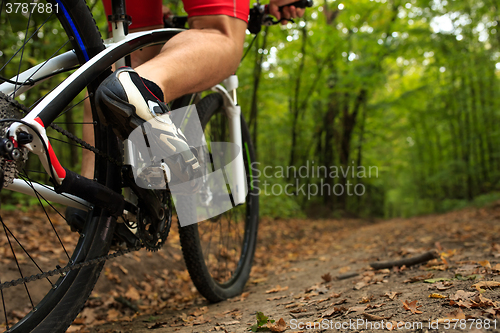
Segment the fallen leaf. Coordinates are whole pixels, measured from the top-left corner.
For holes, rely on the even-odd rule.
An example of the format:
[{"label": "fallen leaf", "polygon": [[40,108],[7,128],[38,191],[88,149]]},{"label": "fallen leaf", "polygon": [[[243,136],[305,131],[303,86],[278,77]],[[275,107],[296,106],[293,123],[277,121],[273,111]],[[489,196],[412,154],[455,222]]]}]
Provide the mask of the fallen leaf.
[{"label": "fallen leaf", "polygon": [[473,286],[470,288],[474,288],[479,291],[484,291],[482,288],[484,287],[489,289],[500,286],[500,282],[496,281],[482,281],[472,285]]},{"label": "fallen leaf", "polygon": [[477,262],[483,267],[487,269],[490,269],[491,271],[491,265],[489,261],[488,260],[485,260]]},{"label": "fallen leaf", "polygon": [[243,301],[249,296],[250,292],[243,292],[241,295],[240,300]]},{"label": "fallen leaf", "polygon": [[463,312],[460,308],[456,310],[447,315],[445,318],[442,318],[438,319],[438,323],[448,324],[450,323],[450,319],[454,319],[465,320],[466,318],[465,314]]},{"label": "fallen leaf", "polygon": [[331,305],[339,305],[347,302],[347,299],[340,299],[342,300],[338,300],[332,303]]},{"label": "fallen leaf", "polygon": [[457,271],[456,269],[455,274],[459,274],[464,276],[468,276],[473,274],[477,274],[479,269],[479,266],[477,265],[467,264],[466,265],[462,265],[462,266],[457,268]]},{"label": "fallen leaf", "polygon": [[432,287],[433,287],[439,291],[444,291],[454,287],[453,283],[445,281],[443,282],[439,282],[433,285]]},{"label": "fallen leaf", "polygon": [[282,288],[280,285],[277,285],[275,288],[265,291],[266,294],[275,293],[282,291],[284,291],[288,290],[288,286]]},{"label": "fallen leaf", "polygon": [[390,300],[394,300],[396,296],[401,294],[401,292],[386,292],[384,295],[384,296],[389,298]]},{"label": "fallen leaf", "polygon": [[340,313],[347,312],[348,310],[348,309],[342,306],[340,307],[335,307],[335,306],[328,309],[324,312],[323,313],[321,317],[327,317],[331,316],[336,313]]},{"label": "fallen leaf", "polygon": [[362,299],[358,302],[361,304],[368,303],[375,298],[374,297],[372,294],[371,296],[367,297],[366,296],[362,297]]},{"label": "fallen leaf", "polygon": [[368,305],[364,306],[359,306],[351,307],[347,310],[350,312],[360,312],[366,310],[368,307]]},{"label": "fallen leaf", "polygon": [[460,307],[470,309],[473,305],[472,301],[468,300],[460,300],[457,302],[451,299],[449,304],[453,306],[456,305]]},{"label": "fallen leaf", "polygon": [[351,267],[349,266],[345,266],[347,267],[343,267],[339,269],[339,274],[343,274],[346,273],[351,270]]},{"label": "fallen leaf", "polygon": [[362,313],[362,314],[367,320],[376,321],[386,320],[391,318],[392,316],[387,317],[383,317],[367,313]]},{"label": "fallen leaf", "polygon": [[285,322],[283,318],[280,318],[276,323],[272,323],[268,322],[267,324],[267,328],[272,332],[284,332],[287,328],[286,322]]},{"label": "fallen leaf", "polygon": [[115,262],[116,263],[111,264],[115,267],[118,267],[122,272],[122,273],[126,275],[128,274],[128,270],[122,265]]},{"label": "fallen leaf", "polygon": [[414,276],[402,282],[407,283],[411,283],[418,282],[420,281],[429,279],[433,277],[433,274],[431,273],[427,273],[429,274]]},{"label": "fallen leaf", "polygon": [[188,314],[195,317],[196,317],[200,316],[207,312],[208,312],[208,307],[207,306],[201,307],[195,310]]},{"label": "fallen leaf", "polygon": [[118,310],[114,309],[109,309],[107,313],[107,321],[115,321],[120,316],[120,312]]},{"label": "fallen leaf", "polygon": [[450,297],[450,299],[455,301],[462,300],[466,300],[470,299],[476,295],[476,293],[474,292],[467,292],[463,290],[458,290],[455,294],[454,296]]},{"label": "fallen leaf", "polygon": [[369,305],[370,308],[378,308],[386,304],[384,303],[379,304]]},{"label": "fallen leaf", "polygon": [[422,306],[420,305],[417,306],[417,300],[411,301],[413,302],[408,303],[408,300],[404,301],[406,302],[402,302],[403,304],[404,309],[407,310],[411,311],[414,314],[419,314],[424,313],[421,311],[417,309],[420,307]]},{"label": "fallen leaf", "polygon": [[361,281],[357,283],[356,284],[354,287],[355,290],[358,290],[369,285],[369,284],[364,281]]},{"label": "fallen leaf", "polygon": [[330,273],[327,273],[323,275],[320,277],[324,280],[323,281],[327,283],[332,281],[332,277]]},{"label": "fallen leaf", "polygon": [[498,307],[498,304],[490,299],[487,298],[480,294],[473,299],[473,306],[476,307],[488,307],[492,306],[494,307]]},{"label": "fallen leaf", "polygon": [[140,299],[141,297],[139,293],[135,287],[129,285],[128,291],[125,293],[125,297],[126,297],[134,301],[136,301]]}]

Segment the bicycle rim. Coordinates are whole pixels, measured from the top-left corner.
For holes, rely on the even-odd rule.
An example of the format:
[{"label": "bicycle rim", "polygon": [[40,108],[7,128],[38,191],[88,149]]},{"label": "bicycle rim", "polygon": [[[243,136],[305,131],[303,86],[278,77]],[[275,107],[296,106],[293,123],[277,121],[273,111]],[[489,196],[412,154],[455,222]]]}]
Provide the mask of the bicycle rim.
[{"label": "bicycle rim", "polygon": [[[0,194],[2,206],[0,212],[0,243],[4,252],[3,258],[0,262],[0,284],[65,266],[69,263],[78,263],[107,253],[111,239],[114,223],[105,212],[95,209],[88,212],[83,228],[77,232],[72,232],[64,216],[65,207],[50,202],[38,190],[32,195],[24,195],[3,189]],[[59,83],[70,74],[56,72],[36,83],[36,87],[26,90],[31,78],[20,80],[18,74],[35,65],[37,59],[51,59],[73,48],[77,56],[77,63],[82,64],[103,48],[101,37],[84,1],[57,0],[45,2],[41,15],[34,15],[30,12],[6,17],[6,2],[2,1],[0,15],[1,53],[0,78],[14,81],[14,89],[10,89],[6,103],[11,105],[22,104],[17,108],[24,112],[34,107]],[[103,265],[96,265],[68,272],[62,276],[55,276],[3,289],[0,293],[2,303],[0,316],[1,328],[10,332],[61,332],[66,330],[78,313],[89,295]],[[102,152],[117,151],[115,141],[108,130],[90,120],[83,121],[83,103],[92,102],[83,92],[65,110],[61,110],[61,115],[54,123],[81,139],[83,126],[90,126],[94,128],[96,146]],[[60,158],[68,155],[63,164],[77,168],[83,147],[54,130],[48,129],[47,133],[55,152]],[[16,167],[19,173],[17,177],[30,187],[39,184],[43,186],[52,186],[36,155],[29,154],[27,160]],[[94,178],[101,183],[117,188],[117,180],[109,175],[118,174],[104,158],[96,157]],[[89,85],[89,93],[93,91],[99,82],[95,81]],[[51,5],[53,14],[46,13]],[[97,119],[94,111],[93,119]]]},{"label": "bicycle rim", "polygon": [[[185,262],[192,279],[199,292],[210,301],[215,302],[236,296],[242,292],[250,272],[256,243],[258,223],[258,200],[257,189],[252,186],[257,177],[251,166],[256,158],[246,124],[242,117],[242,143],[248,192],[245,203],[213,218],[196,224],[180,228],[180,236]],[[222,104],[222,98],[220,94],[210,94],[197,104],[197,109],[209,151],[211,142],[229,142],[229,135],[227,117],[221,108]]]}]

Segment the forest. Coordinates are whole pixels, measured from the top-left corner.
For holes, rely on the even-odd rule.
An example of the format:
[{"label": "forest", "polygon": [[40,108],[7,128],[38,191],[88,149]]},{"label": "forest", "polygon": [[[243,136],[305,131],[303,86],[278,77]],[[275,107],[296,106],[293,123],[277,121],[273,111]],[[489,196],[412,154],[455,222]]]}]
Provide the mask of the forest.
[{"label": "forest", "polygon": [[[304,19],[284,26],[267,28],[256,40],[240,69],[243,80],[243,96],[241,100],[253,133],[261,168],[271,165],[271,169],[306,166],[311,176],[304,177],[271,172],[260,176],[271,184],[294,185],[295,195],[279,194],[279,187],[268,187],[261,200],[265,214],[275,215],[351,213],[356,215],[382,217],[409,216],[449,210],[498,198],[500,157],[498,122],[500,102],[499,87],[500,63],[500,4],[493,0],[440,1],[358,0],[343,3],[339,1],[316,1],[313,9],[307,11]],[[305,184],[302,192],[296,189]]]},{"label": "forest", "polygon": [[[500,121],[500,4],[495,0],[361,0],[345,2],[338,0],[317,0],[301,19],[281,26],[266,27],[255,37],[247,32],[244,58],[237,73],[240,79],[239,101],[251,131],[258,157],[253,166],[261,174],[257,185],[261,195],[261,215],[275,217],[310,216],[321,217],[354,216],[383,218],[404,217],[451,210],[500,198],[500,132],[494,125]],[[57,45],[58,31],[49,24],[30,43],[29,62],[33,65],[50,55],[47,43]],[[11,30],[23,35],[12,16],[0,22],[0,68],[11,56]],[[87,2],[105,39],[107,29],[106,18],[100,1],[91,0]],[[75,149],[64,155],[70,165],[79,166],[82,156]],[[182,1],[164,2],[176,14],[183,15]],[[38,100],[36,92],[20,96],[21,102],[29,106]],[[77,114],[70,112],[64,114],[66,124],[76,122]]]}]

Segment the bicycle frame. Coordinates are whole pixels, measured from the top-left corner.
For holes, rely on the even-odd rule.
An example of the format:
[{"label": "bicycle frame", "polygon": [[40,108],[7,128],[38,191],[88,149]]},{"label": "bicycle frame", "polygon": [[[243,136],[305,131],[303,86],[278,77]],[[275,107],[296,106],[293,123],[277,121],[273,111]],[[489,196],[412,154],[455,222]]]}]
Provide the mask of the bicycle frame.
[{"label": "bicycle frame", "polygon": [[[115,62],[134,51],[148,46],[164,43],[185,29],[168,28],[134,33],[124,36],[117,36],[118,41],[108,45],[106,49],[91,59],[72,74],[48,95],[22,120],[25,124],[18,122],[12,124],[7,132],[9,137],[17,143],[17,133],[23,131],[32,134],[34,138],[33,142],[24,146],[31,152],[37,154],[46,172],[53,177],[57,184],[61,185],[65,178],[66,174],[65,170],[59,162],[46,134],[45,128],[55,120],[66,105],[70,103],[81,91]],[[232,143],[237,144],[240,148],[239,152],[243,151],[241,145],[240,107],[237,105],[236,90],[238,86],[237,77],[234,75],[223,82],[227,85],[227,90],[221,85],[214,86],[213,90],[221,93],[224,98],[224,105],[225,111],[230,121],[230,136]],[[77,62],[74,53],[70,51],[22,73],[17,80],[35,79],[49,76],[56,71],[73,67]],[[245,202],[245,173],[242,154],[235,152],[236,166],[233,173],[233,182],[232,186],[235,205]],[[80,208],[89,208],[94,204],[67,194],[56,194],[53,188],[44,186],[35,189],[45,196],[50,196],[52,201],[65,205]],[[26,188],[23,181],[17,179],[6,188],[35,196],[35,191]],[[6,82],[0,85],[0,91],[7,94],[13,92],[14,85]],[[22,92],[28,90],[30,86],[22,86]]]}]

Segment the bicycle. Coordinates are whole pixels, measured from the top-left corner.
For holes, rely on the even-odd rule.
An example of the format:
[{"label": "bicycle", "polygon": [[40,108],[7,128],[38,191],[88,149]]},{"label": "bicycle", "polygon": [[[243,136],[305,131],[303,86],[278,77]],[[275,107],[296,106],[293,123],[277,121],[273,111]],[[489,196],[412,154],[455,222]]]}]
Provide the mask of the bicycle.
[{"label": "bicycle", "polygon": [[[0,50],[0,59],[5,60],[10,54],[14,54],[0,69],[0,172],[2,207],[0,222],[4,231],[0,243],[5,248],[0,288],[5,329],[9,332],[47,331],[58,332],[66,330],[81,310],[96,282],[106,260],[143,248],[158,250],[167,239],[172,219],[172,206],[169,190],[146,189],[136,185],[126,143],[118,141],[104,115],[97,111],[93,98],[96,88],[110,73],[111,65],[138,49],[151,45],[163,43],[176,34],[184,30],[185,18],[174,18],[173,27],[124,35],[127,20],[123,0],[113,1],[114,41],[105,46],[85,1],[49,0],[45,3],[18,7],[27,21],[25,30],[17,32],[17,51],[9,49]],[[213,88],[215,92],[202,98],[200,93],[185,96],[172,102],[172,109],[195,105],[207,142],[233,142],[242,149],[238,185],[248,188],[248,195],[241,197],[232,194],[233,209],[227,213],[218,215],[205,222],[182,227],[179,232],[185,262],[193,282],[201,294],[210,301],[217,302],[240,294],[249,276],[256,244],[258,224],[258,192],[254,185],[258,180],[252,167],[255,157],[249,131],[237,104],[237,77],[233,76],[225,81],[226,89],[221,84]],[[89,180],[62,166],[57,158],[65,149],[64,136],[75,146],[95,153],[94,180]],[[29,48],[51,33],[58,34],[61,28],[68,37],[46,61],[32,67],[32,57],[24,58],[24,52],[36,52]],[[59,210],[67,206],[86,210],[86,222],[77,239],[76,234],[70,232]],[[254,33],[263,24],[277,23],[264,14],[264,7],[255,5],[251,12],[250,26]],[[88,102],[92,109],[92,122],[85,123],[71,114],[80,104]],[[83,126],[93,126],[95,146],[90,145],[79,137]],[[20,217],[21,208],[34,200],[40,205],[39,210]],[[9,309],[9,303],[19,303],[21,290],[29,309]],[[35,22],[41,18],[38,14],[49,14],[40,26],[30,27],[31,17]],[[1,1],[0,14],[14,9],[10,2]],[[40,234],[50,231],[53,235],[46,242]],[[61,82],[60,75],[69,71],[74,72]],[[296,6],[312,6],[308,1],[299,1]],[[2,209],[9,205],[20,210],[12,212]],[[46,251],[57,255],[54,259],[43,256]],[[59,54],[68,44],[73,48],[69,51]],[[206,163],[214,163],[209,150]],[[46,96],[38,98],[48,88],[52,88]],[[26,101],[34,102],[30,108],[24,105]],[[12,60],[20,52],[20,62]],[[44,224],[29,219],[46,220]],[[228,108],[235,112],[231,118]],[[62,115],[67,122],[58,121]],[[35,170],[38,162],[43,168]],[[54,133],[48,136],[49,127]],[[83,97],[86,89],[89,97]]]}]

